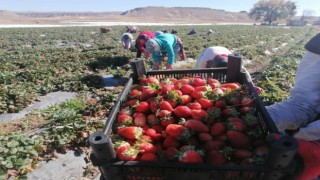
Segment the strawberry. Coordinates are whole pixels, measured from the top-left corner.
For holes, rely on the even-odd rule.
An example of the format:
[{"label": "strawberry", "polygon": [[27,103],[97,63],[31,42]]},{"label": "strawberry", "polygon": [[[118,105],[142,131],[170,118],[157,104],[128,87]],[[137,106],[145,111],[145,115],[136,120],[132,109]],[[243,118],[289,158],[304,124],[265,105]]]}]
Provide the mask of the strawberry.
[{"label": "strawberry", "polygon": [[247,126],[252,128],[256,128],[258,125],[258,121],[257,117],[252,114],[246,113],[248,114],[246,114],[242,116],[241,117],[246,125]]},{"label": "strawberry", "polygon": [[180,118],[186,118],[191,116],[191,111],[189,107],[185,106],[178,106],[173,110],[175,111],[173,111],[176,116]]},{"label": "strawberry", "polygon": [[128,126],[130,127],[125,127],[118,129],[117,134],[118,134],[126,139],[131,140],[135,140],[139,138],[142,134],[142,128],[133,126]]},{"label": "strawberry", "polygon": [[177,106],[177,102],[175,100],[169,99],[166,101],[172,106],[170,107],[175,108]]},{"label": "strawberry", "polygon": [[190,119],[186,121],[184,125],[186,127],[196,132],[201,133],[205,133],[209,132],[209,129],[205,124],[198,120]]},{"label": "strawberry", "polygon": [[145,113],[150,110],[149,103],[145,101],[140,102],[135,108],[135,111],[138,112]]},{"label": "strawberry", "polygon": [[220,108],[214,107],[210,107],[212,108],[208,108],[207,111],[208,115],[208,119],[211,119],[213,121],[216,119],[220,118],[220,117],[222,113]]},{"label": "strawberry", "polygon": [[156,130],[157,133],[162,133],[162,132],[164,129],[165,128],[161,125],[154,125],[150,127],[155,130]]},{"label": "strawberry", "polygon": [[219,140],[224,142],[227,141],[227,136],[224,134],[221,135],[212,137],[215,139],[213,140]]},{"label": "strawberry", "polygon": [[179,141],[175,138],[174,137],[169,135],[169,136],[166,137],[163,142],[163,146],[165,149],[170,147],[179,148],[181,145]]},{"label": "strawberry", "polygon": [[129,108],[137,105],[139,102],[137,99],[133,99],[128,101],[124,104],[124,107],[128,107]]},{"label": "strawberry", "polygon": [[224,145],[225,147],[225,142],[218,140],[211,140],[213,141],[209,141],[205,142],[205,145],[204,146],[206,151],[209,151],[213,149],[221,149]]},{"label": "strawberry", "polygon": [[205,79],[199,78],[193,78],[191,82],[191,85],[195,87],[199,86],[203,86],[207,84],[205,83],[207,83]]},{"label": "strawberry", "polygon": [[158,150],[152,143],[147,142],[143,142],[139,144],[135,144],[135,146],[137,146],[140,151],[140,154],[151,153],[155,154],[159,151]]},{"label": "strawberry", "polygon": [[160,122],[163,127],[167,127],[168,125],[173,124],[175,123],[175,119],[171,117],[169,118],[162,118]]},{"label": "strawberry", "polygon": [[144,78],[140,80],[140,82],[142,85],[155,84],[159,84],[160,83],[158,79],[156,77],[150,76],[151,77]]},{"label": "strawberry", "polygon": [[201,106],[203,109],[207,109],[213,106],[214,102],[208,99],[204,98],[200,98],[196,100],[198,101],[197,102],[201,104]]},{"label": "strawberry", "polygon": [[181,105],[185,105],[189,103],[193,100],[192,96],[188,95],[182,95],[181,97],[180,95],[180,100],[179,101]]},{"label": "strawberry", "polygon": [[239,90],[241,87],[239,83],[224,83],[226,84],[221,84],[220,88],[221,86],[221,88],[225,88],[233,90]]},{"label": "strawberry", "polygon": [[246,149],[236,149],[234,152],[233,156],[238,159],[245,159],[249,158],[253,156],[253,153],[250,151]]},{"label": "strawberry", "polygon": [[166,127],[165,132],[168,134],[176,138],[179,138],[185,136],[189,134],[188,132],[188,128],[182,125],[176,124],[170,124]]},{"label": "strawberry", "polygon": [[149,88],[144,88],[141,92],[140,100],[141,100],[143,101],[148,99],[157,95],[157,91],[155,89]]},{"label": "strawberry", "polygon": [[147,121],[149,125],[153,126],[154,125],[160,124],[160,120],[159,117],[158,117],[154,114],[149,114],[147,117]]},{"label": "strawberry", "polygon": [[240,113],[243,114],[250,113],[254,113],[255,112],[255,108],[253,107],[241,107],[239,110]]},{"label": "strawberry", "polygon": [[193,109],[197,109],[198,110],[202,108],[200,103],[196,102],[191,102],[193,103],[189,103],[187,106],[192,110]]},{"label": "strawberry", "polygon": [[216,95],[216,97],[220,97],[224,95],[225,94],[223,90],[220,88],[215,88],[213,89],[212,89],[211,93],[212,95]]},{"label": "strawberry", "polygon": [[231,97],[227,100],[227,104],[231,106],[236,106],[241,104],[241,101],[239,97]]},{"label": "strawberry", "polygon": [[201,164],[203,163],[203,160],[201,156],[201,153],[198,152],[194,150],[187,150],[185,151],[180,153],[178,161],[184,163]]},{"label": "strawberry", "polygon": [[213,89],[219,87],[220,87],[221,84],[220,81],[216,80],[218,79],[209,78],[208,81],[208,85]]},{"label": "strawberry", "polygon": [[194,109],[191,110],[191,115],[193,119],[202,120],[206,120],[206,119],[208,115],[208,114],[205,110],[201,109],[196,110]]},{"label": "strawberry", "polygon": [[231,145],[235,148],[242,148],[246,149],[250,147],[251,143],[250,137],[245,134],[241,132],[232,130],[228,130],[226,134],[227,138]]},{"label": "strawberry", "polygon": [[221,135],[225,132],[226,128],[224,124],[222,123],[218,123],[220,122],[216,123],[215,123],[211,126],[210,133],[212,136],[217,136]]},{"label": "strawberry", "polygon": [[221,100],[216,101],[214,105],[216,107],[221,108],[225,108],[227,104],[225,100],[223,99],[219,99]]},{"label": "strawberry", "polygon": [[160,110],[156,113],[156,117],[157,116],[160,118],[166,118],[170,117],[171,113],[170,111],[166,110]]},{"label": "strawberry", "polygon": [[161,91],[163,94],[167,94],[168,91],[174,90],[174,85],[170,84],[166,84],[161,86]]},{"label": "strawberry", "polygon": [[151,128],[150,128],[146,130],[145,133],[147,135],[151,137],[155,136],[157,133],[155,129]]},{"label": "strawberry", "polygon": [[128,126],[126,125],[131,125],[133,123],[133,119],[130,115],[126,115],[125,114],[118,116],[117,123],[119,126],[123,125]]},{"label": "strawberry", "polygon": [[195,89],[194,88],[194,87],[188,84],[185,84],[181,86],[180,90],[181,90],[183,94],[186,94],[191,95]]},{"label": "strawberry", "polygon": [[159,108],[159,106],[157,102],[153,99],[154,100],[150,100],[149,103],[149,107],[151,111],[151,112],[155,113]]},{"label": "strawberry", "polygon": [[243,99],[242,97],[241,104],[242,106],[247,107],[253,107],[254,105],[254,100],[248,97],[244,97]]},{"label": "strawberry", "polygon": [[238,113],[236,109],[233,107],[228,107],[224,109],[223,108],[222,114],[223,116],[228,117],[236,117]]},{"label": "strawberry", "polygon": [[226,164],[228,161],[228,160],[225,156],[224,154],[219,151],[215,149],[210,150],[207,154],[206,161],[206,163],[218,165]]},{"label": "strawberry", "polygon": [[232,130],[240,131],[241,132],[245,131],[246,127],[243,122],[237,121],[239,122],[235,121],[233,122],[228,122],[227,125],[227,129]]},{"label": "strawberry", "polygon": [[140,151],[132,147],[128,147],[126,148],[121,148],[116,151],[116,154],[119,160],[126,161],[133,161],[137,159],[137,156],[139,152]]},{"label": "strawberry", "polygon": [[203,95],[204,89],[203,91],[201,86],[196,88],[195,89],[191,94],[191,95],[194,99],[198,99],[204,96]]},{"label": "strawberry", "polygon": [[212,141],[213,139],[213,137],[208,133],[199,133],[198,135],[198,139],[202,142]]},{"label": "strawberry", "polygon": [[120,115],[129,115],[130,116],[132,112],[130,108],[131,107],[127,107],[120,109],[120,110],[118,114],[118,118]]},{"label": "strawberry", "polygon": [[174,147],[168,147],[164,152],[165,155],[168,160],[175,160],[179,157],[175,156],[177,155],[179,151]]},{"label": "strawberry", "polygon": [[142,93],[139,89],[134,89],[132,90],[131,90],[130,94],[130,98],[139,99]]},{"label": "strawberry", "polygon": [[160,109],[165,110],[169,110],[167,111],[172,112],[174,110],[171,105],[168,101],[162,100],[164,101],[161,101],[159,105]]},{"label": "strawberry", "polygon": [[120,149],[126,149],[131,146],[130,145],[128,142],[124,141],[117,141],[114,145],[114,147],[116,151]]},{"label": "strawberry", "polygon": [[140,156],[140,161],[157,161],[158,160],[156,155],[152,153],[144,153],[146,154],[142,154],[141,158]]},{"label": "strawberry", "polygon": [[134,124],[137,126],[142,127],[146,125],[147,119],[145,115],[146,114],[141,113],[137,112],[139,113],[135,113],[134,116]]}]

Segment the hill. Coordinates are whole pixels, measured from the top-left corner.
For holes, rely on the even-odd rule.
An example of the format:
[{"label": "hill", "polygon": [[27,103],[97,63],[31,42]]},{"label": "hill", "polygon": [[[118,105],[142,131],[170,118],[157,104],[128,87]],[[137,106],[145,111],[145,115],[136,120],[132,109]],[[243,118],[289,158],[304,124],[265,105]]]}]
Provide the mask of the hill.
[{"label": "hill", "polygon": [[107,21],[110,22],[114,21],[139,22],[146,22],[151,23],[162,22],[174,22],[181,23],[185,22],[192,23],[202,23],[229,22],[253,22],[249,18],[246,12],[230,12],[223,10],[206,8],[174,7],[170,8],[164,7],[145,7],[141,8],[137,8],[123,12],[15,12],[3,10],[0,10],[0,24],[49,24],[53,23],[56,24],[72,22],[88,22],[86,21],[95,22]]}]

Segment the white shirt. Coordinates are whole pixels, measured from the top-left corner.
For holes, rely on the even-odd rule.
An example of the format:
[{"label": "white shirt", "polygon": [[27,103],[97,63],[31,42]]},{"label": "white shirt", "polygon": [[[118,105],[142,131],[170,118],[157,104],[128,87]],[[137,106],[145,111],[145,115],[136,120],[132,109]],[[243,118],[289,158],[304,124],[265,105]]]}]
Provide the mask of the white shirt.
[{"label": "white shirt", "polygon": [[213,46],[205,49],[201,52],[197,60],[197,62],[195,68],[198,69],[202,68],[206,68],[207,61],[212,60],[216,55],[223,54],[227,54],[225,55],[233,54],[227,48],[220,46]]}]

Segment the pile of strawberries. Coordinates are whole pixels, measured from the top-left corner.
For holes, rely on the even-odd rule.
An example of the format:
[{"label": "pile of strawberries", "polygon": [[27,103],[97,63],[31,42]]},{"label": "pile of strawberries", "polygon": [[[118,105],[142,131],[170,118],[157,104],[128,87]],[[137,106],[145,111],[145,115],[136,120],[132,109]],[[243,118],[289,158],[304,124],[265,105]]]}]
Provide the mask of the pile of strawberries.
[{"label": "pile of strawberries", "polygon": [[218,164],[216,165],[227,164],[251,164],[255,165],[264,163],[268,151],[268,147],[263,134],[259,130],[259,121],[254,114],[255,110],[255,102],[253,96],[247,92],[245,87],[237,83],[229,83],[221,84],[218,80],[211,78],[206,79],[199,77],[184,77],[180,79],[170,78],[160,81],[154,77],[143,77],[139,84],[133,85],[127,101],[123,103],[121,109],[118,113],[116,121],[116,128],[112,138],[118,160],[131,161],[160,161],[164,162],[199,163]]}]

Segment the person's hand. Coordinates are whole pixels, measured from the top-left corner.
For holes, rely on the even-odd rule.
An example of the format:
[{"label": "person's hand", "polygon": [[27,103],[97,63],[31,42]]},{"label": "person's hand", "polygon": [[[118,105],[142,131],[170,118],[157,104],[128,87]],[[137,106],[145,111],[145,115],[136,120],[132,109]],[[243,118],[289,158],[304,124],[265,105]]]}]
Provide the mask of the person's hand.
[{"label": "person's hand", "polygon": [[255,85],[254,86],[254,87],[256,91],[259,95],[264,91],[262,88]]},{"label": "person's hand", "polygon": [[[297,153],[303,160],[303,165],[302,164],[298,164],[299,166],[303,166],[302,171],[297,177],[294,177],[294,180],[310,180],[316,178],[320,175],[320,140],[316,141],[307,141],[295,138],[298,142],[298,149]],[[269,134],[267,138],[270,140],[272,138],[275,140],[279,140],[282,136],[278,134]]]}]

